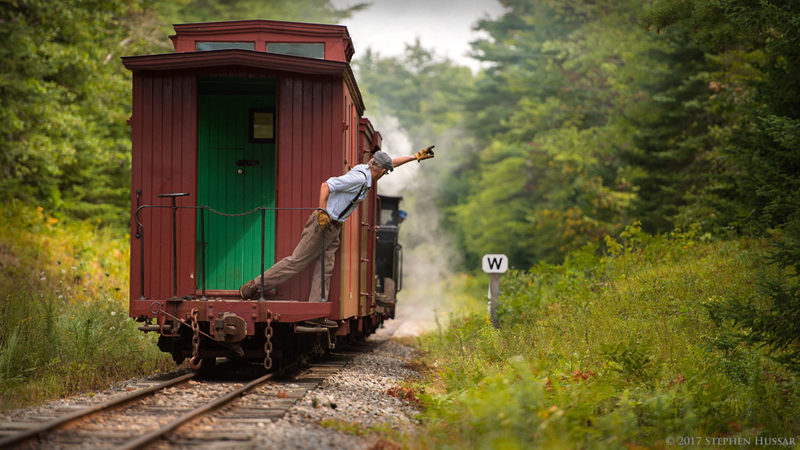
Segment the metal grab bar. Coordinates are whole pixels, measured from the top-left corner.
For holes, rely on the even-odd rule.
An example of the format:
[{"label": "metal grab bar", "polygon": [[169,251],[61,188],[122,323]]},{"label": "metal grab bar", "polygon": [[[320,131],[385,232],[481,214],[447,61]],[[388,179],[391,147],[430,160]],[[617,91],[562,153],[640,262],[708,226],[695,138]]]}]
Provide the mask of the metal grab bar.
[{"label": "metal grab bar", "polygon": [[[144,228],[140,214],[144,209],[157,209],[170,208],[172,212],[173,279],[173,296],[177,299],[177,209],[190,209],[199,210],[200,214],[202,295],[201,299],[206,300],[206,265],[205,242],[205,211],[207,210],[217,215],[228,217],[244,217],[261,210],[261,271],[259,275],[261,281],[259,301],[264,301],[264,279],[265,263],[266,211],[325,211],[321,208],[279,208],[260,206],[246,212],[230,214],[217,211],[207,205],[184,206],[176,204],[176,198],[191,195],[187,193],[170,193],[157,195],[161,198],[171,198],[171,205],[138,205],[134,215],[136,226],[135,238],[140,240],[140,300],[146,300],[145,291],[145,259]],[[321,280],[321,302],[326,302],[325,289],[325,238],[323,230],[321,237],[321,253],[320,258]],[[137,190],[137,206],[141,195],[141,190]]]}]

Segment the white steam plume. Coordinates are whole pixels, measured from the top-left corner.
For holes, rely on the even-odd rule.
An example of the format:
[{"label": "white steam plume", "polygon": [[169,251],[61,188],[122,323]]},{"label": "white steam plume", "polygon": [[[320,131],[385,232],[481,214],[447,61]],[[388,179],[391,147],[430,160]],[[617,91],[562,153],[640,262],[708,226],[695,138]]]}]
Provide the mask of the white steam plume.
[{"label": "white steam plume", "polygon": [[[400,167],[382,178],[378,184],[379,194],[403,196],[400,208],[408,212],[408,217],[401,226],[400,242],[403,247],[403,290],[399,293],[395,321],[386,325],[393,336],[410,336],[435,328],[437,318],[443,320],[452,306],[445,290],[445,281],[453,272],[459,257],[451,244],[451,239],[439,226],[440,213],[435,203],[433,192],[439,187],[423,181],[423,171],[432,169],[428,165],[441,164],[446,158],[447,150],[446,145],[441,146],[437,143],[435,158],[421,163],[412,162]],[[394,117],[380,117],[374,123],[383,136],[383,150],[393,157],[411,155],[420,149],[412,148],[411,140]]]}]

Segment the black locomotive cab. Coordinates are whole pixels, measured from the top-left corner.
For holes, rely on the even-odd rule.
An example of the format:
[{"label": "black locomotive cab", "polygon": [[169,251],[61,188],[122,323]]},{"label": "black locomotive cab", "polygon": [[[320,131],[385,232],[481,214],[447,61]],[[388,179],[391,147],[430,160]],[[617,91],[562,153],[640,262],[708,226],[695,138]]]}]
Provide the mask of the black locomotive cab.
[{"label": "black locomotive cab", "polygon": [[402,288],[402,247],[398,242],[399,227],[406,217],[406,212],[399,208],[402,197],[379,195],[378,224],[376,248],[375,254],[376,262],[376,302],[381,306],[389,309],[389,316],[394,318],[394,309],[397,299],[397,294]]}]

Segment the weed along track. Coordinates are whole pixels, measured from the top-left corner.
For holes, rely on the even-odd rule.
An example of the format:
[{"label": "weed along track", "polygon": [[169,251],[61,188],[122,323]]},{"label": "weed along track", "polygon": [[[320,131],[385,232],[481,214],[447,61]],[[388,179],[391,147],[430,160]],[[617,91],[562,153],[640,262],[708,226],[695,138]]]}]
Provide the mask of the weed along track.
[{"label": "weed along track", "polygon": [[353,353],[333,353],[287,378],[279,378],[271,373],[257,377],[219,372],[202,377],[194,373],[182,374],[164,381],[144,382],[126,394],[88,406],[73,405],[67,408],[37,411],[0,425],[0,448],[106,448],[129,449],[150,447],[163,448],[190,446],[223,446],[238,442],[244,444],[254,439],[267,423],[279,419],[300,399],[308,392],[314,389],[326,378],[342,369],[353,357]]}]

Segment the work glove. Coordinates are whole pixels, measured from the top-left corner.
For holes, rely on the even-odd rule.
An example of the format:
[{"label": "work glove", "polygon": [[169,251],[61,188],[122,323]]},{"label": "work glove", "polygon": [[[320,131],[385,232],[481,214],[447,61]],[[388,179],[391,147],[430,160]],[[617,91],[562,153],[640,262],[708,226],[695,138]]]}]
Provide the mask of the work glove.
[{"label": "work glove", "polygon": [[331,218],[327,211],[321,210],[318,213],[317,219],[318,223],[323,230],[326,230],[330,225],[332,219]]},{"label": "work glove", "polygon": [[435,145],[431,145],[431,146],[421,150],[414,155],[418,162],[422,162],[421,161],[426,159],[433,158],[434,157],[434,153],[432,149],[436,146]]}]

